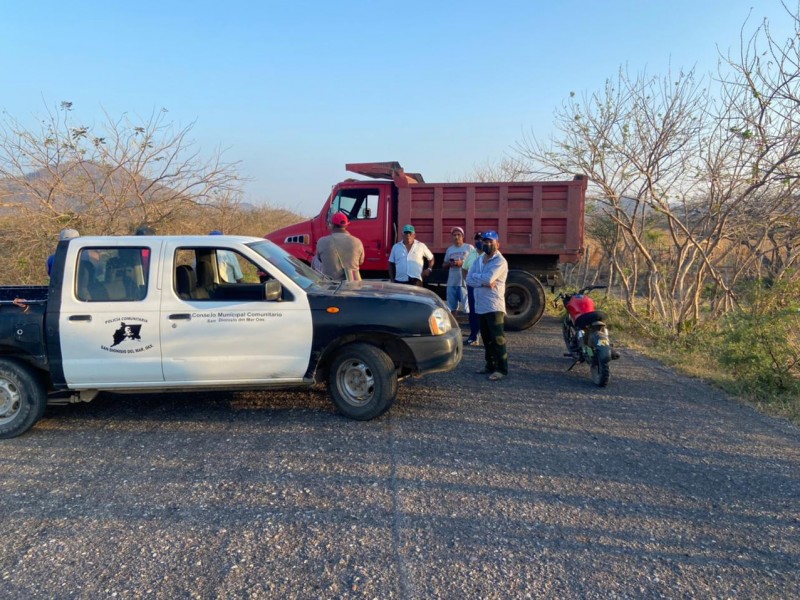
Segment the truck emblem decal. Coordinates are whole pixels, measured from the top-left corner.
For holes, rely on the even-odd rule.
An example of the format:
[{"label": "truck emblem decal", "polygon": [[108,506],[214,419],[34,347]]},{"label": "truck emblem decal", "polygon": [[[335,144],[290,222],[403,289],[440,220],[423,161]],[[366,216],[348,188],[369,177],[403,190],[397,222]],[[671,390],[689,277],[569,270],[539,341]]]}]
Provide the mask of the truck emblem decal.
[{"label": "truck emblem decal", "polygon": [[113,343],[111,347],[117,346],[117,345],[126,340],[141,340],[140,333],[142,325],[140,324],[127,324],[122,322],[119,328],[114,331],[113,338]]},{"label": "truck emblem decal", "polygon": [[113,327],[113,332],[112,336],[113,342],[110,346],[103,344],[100,345],[100,349],[104,351],[119,354],[137,354],[154,348],[155,344],[142,342],[142,328],[144,323],[148,320],[140,317],[124,316],[122,317],[117,317],[106,320],[105,324]]}]

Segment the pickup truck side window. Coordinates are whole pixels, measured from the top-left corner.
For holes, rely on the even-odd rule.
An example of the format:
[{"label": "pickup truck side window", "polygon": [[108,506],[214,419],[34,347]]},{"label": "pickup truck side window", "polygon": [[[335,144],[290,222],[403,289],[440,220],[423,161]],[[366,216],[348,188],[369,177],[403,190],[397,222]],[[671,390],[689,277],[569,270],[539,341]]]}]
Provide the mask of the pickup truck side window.
[{"label": "pickup truck side window", "polygon": [[118,248],[86,247],[79,252],[75,294],[78,300],[86,302],[112,302],[141,301],[147,294],[148,286],[149,248],[135,247]]},{"label": "pickup truck side window", "polygon": [[340,190],[334,199],[329,210],[328,223],[335,212],[342,212],[351,220],[375,219],[378,217],[379,195],[379,189],[368,189],[361,188],[357,189],[344,189]]},{"label": "pickup truck side window", "polygon": [[236,251],[224,248],[201,247],[203,248],[180,248],[176,250],[174,262],[175,268],[173,280],[176,295],[183,300],[202,301],[218,301],[222,300],[243,301],[254,301],[263,300],[265,295],[264,282],[273,277],[261,270],[252,262]]}]

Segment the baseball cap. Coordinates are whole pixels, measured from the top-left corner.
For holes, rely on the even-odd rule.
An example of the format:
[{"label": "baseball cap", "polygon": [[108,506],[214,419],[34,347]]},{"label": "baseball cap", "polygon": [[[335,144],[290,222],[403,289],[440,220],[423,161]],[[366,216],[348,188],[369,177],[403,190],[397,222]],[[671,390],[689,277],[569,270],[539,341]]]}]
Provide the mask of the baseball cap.
[{"label": "baseball cap", "polygon": [[63,241],[72,239],[80,237],[80,235],[78,231],[74,229],[62,229],[59,234],[59,241]]},{"label": "baseball cap", "polygon": [[459,232],[463,235],[462,236],[464,235],[464,230],[460,227],[458,226],[454,226],[451,230],[451,234],[455,232]]},{"label": "baseball cap", "polygon": [[415,233],[415,229],[413,225],[408,224],[406,225],[405,225],[403,229],[403,233],[408,233],[406,232]]},{"label": "baseball cap", "polygon": [[475,233],[474,238],[475,241],[479,241],[482,240],[482,232],[479,231]]},{"label": "baseball cap", "polygon": [[334,226],[343,227],[349,225],[349,219],[345,214],[341,212],[337,212],[332,216],[331,221]]},{"label": "baseball cap", "polygon": [[483,240],[489,239],[495,241],[499,241],[499,237],[496,231],[490,230],[489,231],[483,232],[482,237]]}]

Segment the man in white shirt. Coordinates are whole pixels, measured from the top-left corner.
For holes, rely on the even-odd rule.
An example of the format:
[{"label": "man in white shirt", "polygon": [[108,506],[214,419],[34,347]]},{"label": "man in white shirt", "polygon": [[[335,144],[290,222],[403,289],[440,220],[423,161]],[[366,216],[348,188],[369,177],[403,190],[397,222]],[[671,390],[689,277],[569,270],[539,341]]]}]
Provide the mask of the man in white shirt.
[{"label": "man in white shirt", "polygon": [[[217,249],[217,266],[221,281],[228,283],[240,283],[245,280],[236,254],[230,251]],[[224,235],[220,230],[213,230],[208,235]]]},{"label": "man in white shirt", "polygon": [[[425,244],[417,240],[415,236],[415,229],[413,225],[408,224],[403,227],[403,241],[397,243],[393,246],[389,258],[389,275],[393,282],[404,283],[419,286],[423,285],[423,278],[431,274],[434,263],[434,255]],[[428,259],[428,267],[423,271],[424,259]]]}]

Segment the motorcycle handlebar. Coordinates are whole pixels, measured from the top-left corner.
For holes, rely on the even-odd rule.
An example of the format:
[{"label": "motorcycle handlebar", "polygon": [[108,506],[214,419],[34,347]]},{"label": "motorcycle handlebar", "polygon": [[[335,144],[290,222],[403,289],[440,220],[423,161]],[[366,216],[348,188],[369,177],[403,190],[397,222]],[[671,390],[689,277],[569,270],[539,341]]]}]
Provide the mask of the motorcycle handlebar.
[{"label": "motorcycle handlebar", "polygon": [[605,289],[608,287],[605,285],[591,285],[583,288],[578,292],[576,293],[580,294],[583,294],[590,291],[597,289]]}]

